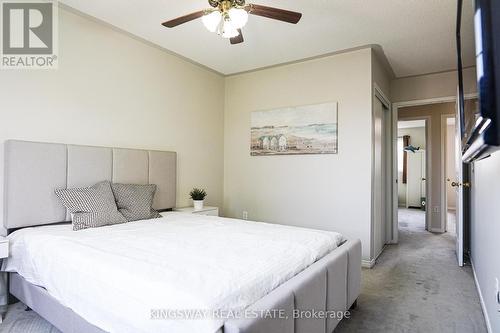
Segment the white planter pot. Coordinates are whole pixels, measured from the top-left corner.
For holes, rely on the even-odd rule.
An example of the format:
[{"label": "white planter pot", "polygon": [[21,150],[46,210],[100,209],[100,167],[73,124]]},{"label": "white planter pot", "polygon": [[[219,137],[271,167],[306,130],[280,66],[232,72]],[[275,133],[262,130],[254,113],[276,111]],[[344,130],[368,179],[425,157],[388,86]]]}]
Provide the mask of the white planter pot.
[{"label": "white planter pot", "polygon": [[194,206],[194,210],[197,211],[202,210],[204,205],[204,200],[193,200]]}]

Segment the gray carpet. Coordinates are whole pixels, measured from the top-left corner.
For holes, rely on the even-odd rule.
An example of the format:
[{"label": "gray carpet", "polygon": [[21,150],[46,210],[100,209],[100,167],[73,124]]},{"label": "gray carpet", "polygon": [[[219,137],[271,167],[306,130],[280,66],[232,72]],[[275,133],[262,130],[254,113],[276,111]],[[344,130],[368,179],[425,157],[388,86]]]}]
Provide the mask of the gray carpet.
[{"label": "gray carpet", "polygon": [[[416,210],[400,210],[400,244],[387,247],[374,269],[363,271],[363,287],[358,304],[358,308],[352,311],[352,317],[341,322],[335,333],[352,332],[404,332],[445,333],[450,332],[479,333],[486,332],[484,320],[470,267],[461,268],[457,266],[454,250],[454,225],[452,220],[448,227],[451,232],[441,235],[425,232],[423,212]],[[4,322],[0,326],[0,333],[60,333],[32,311],[24,312],[24,306],[19,303],[10,307]]]},{"label": "gray carpet", "polygon": [[25,311],[25,306],[21,303],[17,303],[10,306],[4,319],[2,324],[0,324],[0,332],[3,333],[60,333],[60,331],[55,328],[32,311]]},{"label": "gray carpet", "polygon": [[454,250],[455,242],[453,214],[449,214],[448,234],[433,234],[425,231],[423,211],[401,209],[400,214],[400,244],[388,246],[372,270],[363,270],[363,283],[357,309],[353,310],[351,319],[342,320],[334,333],[355,332],[434,332],[445,333],[450,332],[478,333],[487,332],[472,274],[471,267],[458,268]]}]

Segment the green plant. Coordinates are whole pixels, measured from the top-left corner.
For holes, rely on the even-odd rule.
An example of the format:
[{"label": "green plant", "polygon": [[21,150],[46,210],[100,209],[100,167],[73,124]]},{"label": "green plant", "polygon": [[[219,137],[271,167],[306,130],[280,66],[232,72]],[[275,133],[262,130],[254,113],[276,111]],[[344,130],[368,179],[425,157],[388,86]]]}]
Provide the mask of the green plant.
[{"label": "green plant", "polygon": [[195,188],[190,192],[190,196],[192,200],[199,201],[204,200],[207,195],[206,191],[202,189]]}]

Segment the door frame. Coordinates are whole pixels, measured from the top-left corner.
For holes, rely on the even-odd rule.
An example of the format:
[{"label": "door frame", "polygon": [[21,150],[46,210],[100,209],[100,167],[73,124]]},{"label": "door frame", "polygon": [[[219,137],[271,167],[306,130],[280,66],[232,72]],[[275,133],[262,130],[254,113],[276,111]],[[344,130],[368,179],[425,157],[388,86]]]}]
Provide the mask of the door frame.
[{"label": "door frame", "polygon": [[[398,112],[399,108],[432,104],[436,104],[450,102],[456,102],[457,98],[455,94],[454,96],[449,96],[426,99],[414,100],[398,102],[392,104],[393,135],[393,152],[397,153],[397,130]],[[396,202],[393,205],[393,216],[392,220],[393,234],[393,241],[390,243],[396,244],[399,242],[398,227],[398,216],[397,193],[398,188],[397,177],[396,177],[395,181],[393,176],[393,200],[395,195]],[[464,95],[465,99],[469,99],[478,98],[478,93],[470,93]],[[397,157],[393,162],[393,175],[397,175]],[[398,155],[397,154],[393,154],[393,158]],[[429,154],[429,149],[427,149],[427,154]],[[441,207],[441,211],[443,211],[443,207]],[[429,190],[427,186],[426,191]],[[429,164],[429,161],[425,162]],[[429,185],[429,181],[427,185]]]},{"label": "door frame", "polygon": [[[425,120],[425,139],[426,143],[425,152],[426,165],[425,163],[426,178],[426,182],[425,186],[426,192],[426,199],[425,222],[425,229],[431,231],[429,227],[430,215],[430,211],[428,207],[427,203],[431,202],[432,196],[431,187],[432,189],[432,176],[430,172],[430,167],[432,164],[432,146],[430,145],[432,132],[432,127],[431,116],[417,116],[411,117],[398,118],[396,122],[396,128],[398,121]],[[395,232],[397,235],[399,231],[398,220],[398,211],[399,210],[395,209],[396,217],[396,223],[392,226],[395,227]],[[398,186],[397,177],[396,176],[396,184],[395,188],[397,194]],[[396,149],[397,147],[397,140],[396,142]],[[396,172],[397,172],[397,167],[395,168]]]}]

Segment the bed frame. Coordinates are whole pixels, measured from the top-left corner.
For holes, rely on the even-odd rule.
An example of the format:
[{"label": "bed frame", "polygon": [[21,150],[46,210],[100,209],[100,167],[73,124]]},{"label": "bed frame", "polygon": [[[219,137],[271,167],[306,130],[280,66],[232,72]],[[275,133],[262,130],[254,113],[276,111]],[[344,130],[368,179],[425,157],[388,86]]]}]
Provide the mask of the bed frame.
[{"label": "bed frame", "polygon": [[[87,186],[105,180],[120,183],[154,184],[158,186],[154,207],[159,210],[168,210],[175,207],[176,191],[176,153],[168,152],[44,143],[9,140],[4,143],[4,199],[3,224],[8,233],[20,228],[58,223],[69,221],[69,215],[54,195],[54,189]],[[252,305],[248,308],[263,314],[278,311],[287,315],[277,319],[268,316],[226,321],[220,331],[226,333],[331,333],[341,320],[338,314],[354,306],[360,292],[361,278],[361,244],[359,240],[347,240],[342,245],[295,276]],[[9,290],[11,294],[28,306],[64,333],[106,333],[60,303],[43,288],[29,283],[16,273],[9,273]],[[329,311],[327,318],[320,319],[310,318],[311,312],[305,312],[303,316],[296,316],[297,311]]]}]

